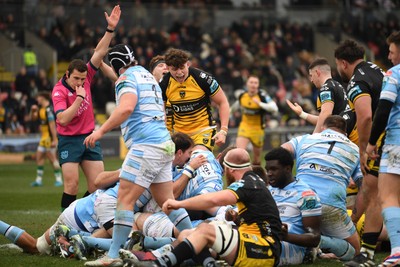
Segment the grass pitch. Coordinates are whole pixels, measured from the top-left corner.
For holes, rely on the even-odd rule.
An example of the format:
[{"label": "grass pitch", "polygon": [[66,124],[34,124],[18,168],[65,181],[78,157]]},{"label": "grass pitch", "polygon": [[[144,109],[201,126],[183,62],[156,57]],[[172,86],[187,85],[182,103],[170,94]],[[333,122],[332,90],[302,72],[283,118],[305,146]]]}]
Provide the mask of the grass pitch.
[{"label": "grass pitch", "polygon": [[[33,182],[36,176],[36,164],[32,161],[28,162],[13,164],[9,163],[0,165],[0,219],[11,225],[17,226],[25,230],[36,238],[42,235],[56,220],[60,213],[60,204],[62,192],[62,188],[53,187],[54,179],[52,168],[48,163],[45,166],[45,172],[42,187],[31,187],[29,183]],[[0,238],[0,266],[25,267],[37,266],[40,267],[50,266],[65,267],[83,266],[84,262],[73,259],[65,259],[57,257],[33,255],[23,253],[17,250],[3,247],[6,244],[10,244],[9,240],[1,235]],[[115,158],[105,158],[105,170],[114,170],[121,166],[122,160]],[[342,266],[342,263],[331,260],[322,260],[318,259],[313,265],[301,265],[305,267],[312,266],[320,267],[325,266]],[[83,195],[86,190],[85,180],[81,172],[80,179],[80,188],[78,197]],[[388,253],[378,253],[377,257],[377,262],[381,262]]]}]

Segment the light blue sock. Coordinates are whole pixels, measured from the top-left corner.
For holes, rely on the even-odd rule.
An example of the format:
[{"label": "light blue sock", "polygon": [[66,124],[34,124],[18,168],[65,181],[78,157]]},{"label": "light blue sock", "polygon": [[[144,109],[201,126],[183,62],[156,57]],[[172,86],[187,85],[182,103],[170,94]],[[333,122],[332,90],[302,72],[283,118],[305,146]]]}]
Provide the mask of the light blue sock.
[{"label": "light blue sock", "polygon": [[355,253],[355,249],[346,240],[325,236],[321,236],[321,240],[319,245],[320,249],[325,250],[327,250],[332,253],[336,255],[339,259],[343,261],[347,261],[351,260],[354,256]]},{"label": "light blue sock", "polygon": [[16,243],[19,238],[23,232],[25,232],[24,230],[19,228],[15,226],[12,226],[0,220],[0,233],[6,237],[8,239],[14,243]]},{"label": "light blue sock", "polygon": [[192,229],[192,225],[188,214],[186,210],[182,208],[181,208],[177,210],[173,210],[168,216],[169,218],[175,226],[179,231],[182,231],[186,229]]},{"label": "light blue sock", "polygon": [[73,236],[74,235],[79,234],[81,237],[86,236],[91,236],[91,233],[83,231],[78,230],[71,228],[68,234],[68,236],[69,238]]},{"label": "light blue sock", "polygon": [[94,248],[95,248],[107,251],[110,249],[112,241],[112,239],[108,238],[97,238],[89,236],[83,236],[82,239],[89,247]]},{"label": "light blue sock", "polygon": [[113,229],[113,235],[112,242],[111,246],[107,255],[111,258],[117,258],[119,255],[119,249],[123,248],[124,245],[127,239],[129,234],[132,229],[134,217],[133,216],[133,211],[125,210],[116,210]]},{"label": "light blue sock", "polygon": [[168,237],[151,237],[145,236],[144,240],[144,244],[143,244],[145,249],[153,249],[151,250],[157,249],[165,245],[170,244],[174,241],[174,238]]},{"label": "light blue sock", "polygon": [[389,237],[391,245],[391,248],[400,247],[400,208],[398,207],[389,207],[384,209],[383,209],[382,213]]}]

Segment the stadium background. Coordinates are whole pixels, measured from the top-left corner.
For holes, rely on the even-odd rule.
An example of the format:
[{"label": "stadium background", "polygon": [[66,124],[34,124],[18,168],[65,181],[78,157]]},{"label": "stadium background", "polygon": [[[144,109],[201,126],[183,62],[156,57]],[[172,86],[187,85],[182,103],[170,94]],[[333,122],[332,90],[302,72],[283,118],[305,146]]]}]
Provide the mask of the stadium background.
[{"label": "stadium background", "polygon": [[[261,85],[279,105],[279,114],[267,118],[265,149],[279,145],[279,141],[284,141],[293,135],[311,131],[306,124],[288,109],[284,101],[290,99],[301,104],[307,112],[315,113],[316,90],[308,80],[308,63],[316,56],[326,56],[334,68],[333,50],[337,43],[346,38],[353,38],[364,44],[367,50],[366,57],[386,70],[389,65],[385,38],[393,29],[399,29],[399,1],[324,0],[292,1],[251,0],[197,1],[119,1],[123,12],[112,45],[121,42],[134,46],[136,59],[146,68],[152,56],[164,53],[168,47],[178,47],[190,51],[193,55],[192,64],[213,74],[222,86],[232,105],[235,99],[235,91],[243,87],[249,72],[261,76]],[[95,0],[88,1],[78,0],[1,0],[0,21],[0,119],[1,128],[0,150],[7,152],[34,151],[38,138],[38,124],[29,120],[28,114],[36,93],[41,90],[51,90],[54,83],[64,74],[69,61],[74,58],[89,59],[98,40],[102,35],[106,26],[103,15],[104,10],[109,11],[117,1]],[[104,122],[114,106],[114,86],[99,73],[93,85],[93,95],[97,124]],[[29,46],[37,56],[39,70],[35,76],[25,75],[21,69],[24,65],[23,56]],[[118,128],[105,142],[105,156],[119,154]],[[240,112],[231,115],[230,128],[235,129],[240,121]],[[232,130],[229,138],[233,143],[236,131]],[[340,80],[334,69],[334,77]]]}]

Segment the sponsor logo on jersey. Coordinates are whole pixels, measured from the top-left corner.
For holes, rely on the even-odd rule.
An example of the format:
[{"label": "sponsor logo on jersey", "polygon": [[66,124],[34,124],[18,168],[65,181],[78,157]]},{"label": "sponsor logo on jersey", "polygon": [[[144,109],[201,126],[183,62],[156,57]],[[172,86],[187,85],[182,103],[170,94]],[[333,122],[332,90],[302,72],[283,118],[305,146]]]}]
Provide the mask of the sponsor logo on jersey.
[{"label": "sponsor logo on jersey", "polygon": [[214,79],[211,85],[210,84],[211,93],[215,92],[217,90],[219,86],[218,82],[215,80]]},{"label": "sponsor logo on jersey", "polygon": [[332,100],[331,93],[330,91],[323,91],[325,92],[321,92],[320,95],[321,102],[328,101],[328,100]]},{"label": "sponsor logo on jersey", "polygon": [[322,166],[317,164],[312,164],[314,163],[310,164],[309,168],[312,169],[323,172],[331,174],[335,174],[335,173],[331,168]]},{"label": "sponsor logo on jersey", "polygon": [[353,87],[349,90],[348,95],[349,99],[354,100],[354,98],[358,95],[362,93],[362,90],[358,87],[360,86],[357,86]]},{"label": "sponsor logo on jersey", "polygon": [[315,196],[315,192],[311,190],[305,190],[307,191],[303,191],[301,195],[303,196],[301,197],[311,196]]}]

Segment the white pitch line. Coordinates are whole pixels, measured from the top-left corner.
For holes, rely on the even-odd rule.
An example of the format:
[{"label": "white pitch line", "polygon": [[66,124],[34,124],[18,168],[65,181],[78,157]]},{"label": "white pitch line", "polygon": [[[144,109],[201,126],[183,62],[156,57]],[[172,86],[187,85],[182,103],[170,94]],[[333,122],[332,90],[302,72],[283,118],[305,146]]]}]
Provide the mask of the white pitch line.
[{"label": "white pitch line", "polygon": [[8,249],[17,250],[21,252],[23,252],[23,249],[16,245],[12,243],[10,243],[6,244],[0,245],[0,249]]},{"label": "white pitch line", "polygon": [[9,210],[7,211],[3,211],[3,212],[11,214],[26,215],[58,215],[61,213],[57,211],[43,210]]}]

